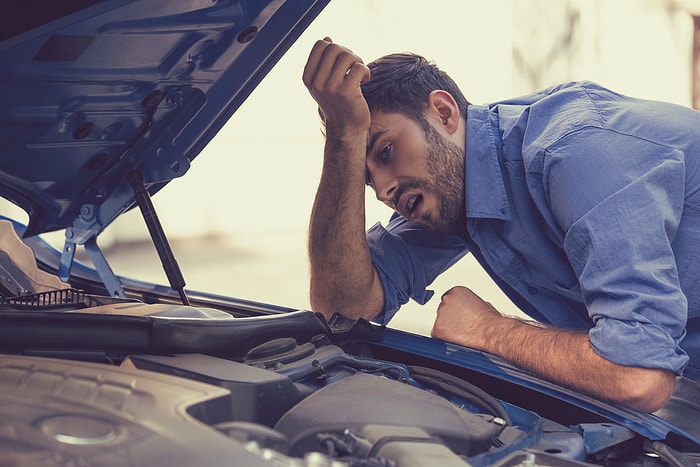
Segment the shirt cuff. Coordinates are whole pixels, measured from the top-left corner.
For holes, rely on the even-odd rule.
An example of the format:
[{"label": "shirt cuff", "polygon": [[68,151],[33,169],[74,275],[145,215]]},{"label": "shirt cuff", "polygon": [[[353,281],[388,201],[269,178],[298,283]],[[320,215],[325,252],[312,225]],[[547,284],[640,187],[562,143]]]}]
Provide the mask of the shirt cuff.
[{"label": "shirt cuff", "polygon": [[603,317],[598,320],[595,327],[590,330],[589,338],[594,351],[604,358],[620,365],[671,370],[680,375],[689,361],[689,357],[678,345],[680,341],[675,340],[659,326],[652,324],[635,321],[625,321]]},{"label": "shirt cuff", "polygon": [[[397,251],[391,249],[397,247],[394,243],[398,241],[379,223],[377,223],[368,230],[370,250],[372,261],[379,274],[384,290],[384,308],[372,321],[381,325],[388,324],[400,307],[411,299],[422,305],[428,302],[435,292],[424,288],[416,290],[412,281],[408,281],[404,288],[394,278],[402,278],[406,274],[399,267],[395,260],[391,260],[391,256],[398,256]],[[420,283],[425,283],[425,279],[421,277]]]}]

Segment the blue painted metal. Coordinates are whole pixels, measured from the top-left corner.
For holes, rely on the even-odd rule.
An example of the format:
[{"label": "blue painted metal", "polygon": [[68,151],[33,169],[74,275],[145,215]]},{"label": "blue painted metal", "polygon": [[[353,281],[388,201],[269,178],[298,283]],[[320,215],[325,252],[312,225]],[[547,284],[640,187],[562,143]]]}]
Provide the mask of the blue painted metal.
[{"label": "blue painted metal", "polygon": [[627,428],[618,425],[610,424],[580,424],[574,429],[582,436],[586,450],[590,455],[601,451],[609,447],[616,445],[632,438],[635,436],[634,432]]},{"label": "blue painted metal", "polygon": [[589,397],[582,394],[540,379],[513,366],[498,357],[468,348],[438,340],[386,328],[381,345],[394,349],[452,364],[531,389],[589,411],[652,440],[664,440],[671,431],[699,445],[700,440],[695,436],[652,414],[631,410]]},{"label": "blue painted metal", "polygon": [[[219,0],[102,0],[67,16],[0,42],[0,142],[0,194],[26,210],[30,216],[26,235],[71,228],[71,242],[79,246],[98,236],[117,216],[134,206],[133,194],[125,175],[135,168],[142,173],[150,195],[189,169],[191,163],[329,0]],[[65,268],[71,269],[66,257]]]}]

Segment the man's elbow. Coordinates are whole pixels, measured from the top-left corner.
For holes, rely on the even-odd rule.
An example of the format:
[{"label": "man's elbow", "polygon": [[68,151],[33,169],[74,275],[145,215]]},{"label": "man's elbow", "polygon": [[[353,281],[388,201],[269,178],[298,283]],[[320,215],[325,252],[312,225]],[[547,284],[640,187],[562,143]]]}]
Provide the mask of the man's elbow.
[{"label": "man's elbow", "polygon": [[624,406],[641,411],[651,413],[656,411],[667,403],[675,390],[675,384],[676,378],[674,373],[668,370],[637,368],[630,368],[629,374],[626,375],[619,401]]},{"label": "man's elbow", "polygon": [[346,277],[342,277],[312,273],[310,284],[310,302],[313,311],[320,312],[329,319],[334,313],[339,313],[349,318],[355,319],[362,318],[370,320],[379,315],[383,307],[384,302],[383,287],[377,271],[373,267],[371,274],[357,276],[353,281]]},{"label": "man's elbow", "polygon": [[313,289],[310,298],[310,303],[313,311],[318,312],[324,315],[329,320],[336,312],[348,318],[355,319],[363,318],[369,320],[371,320],[377,316],[381,310],[376,304],[371,301],[365,301],[356,297],[348,297],[340,294],[336,295],[329,294],[325,291],[315,293]]},{"label": "man's elbow", "polygon": [[335,313],[339,312],[343,315],[342,311],[338,305],[328,293],[324,293],[314,292],[313,286],[310,296],[310,303],[313,311],[323,314],[329,320]]}]

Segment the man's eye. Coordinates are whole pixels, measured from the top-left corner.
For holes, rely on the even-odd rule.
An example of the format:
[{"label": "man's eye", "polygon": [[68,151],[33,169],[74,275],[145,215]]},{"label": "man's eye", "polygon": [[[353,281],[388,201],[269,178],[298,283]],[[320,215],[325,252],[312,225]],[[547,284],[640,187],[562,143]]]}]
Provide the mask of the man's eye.
[{"label": "man's eye", "polygon": [[382,161],[386,161],[389,157],[391,153],[393,146],[392,144],[389,144],[383,148],[378,155],[378,159]]}]

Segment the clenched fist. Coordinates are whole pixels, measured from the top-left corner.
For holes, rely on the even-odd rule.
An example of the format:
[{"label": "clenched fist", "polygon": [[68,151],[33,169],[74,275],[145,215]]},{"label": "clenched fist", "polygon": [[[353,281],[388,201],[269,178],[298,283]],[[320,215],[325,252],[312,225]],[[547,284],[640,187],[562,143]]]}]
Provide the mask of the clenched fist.
[{"label": "clenched fist", "polygon": [[430,336],[476,349],[491,351],[490,340],[494,338],[500,321],[504,318],[490,303],[486,302],[468,288],[457,286],[447,291],[442,297],[437,310],[437,316]]}]

